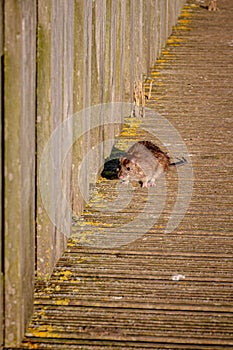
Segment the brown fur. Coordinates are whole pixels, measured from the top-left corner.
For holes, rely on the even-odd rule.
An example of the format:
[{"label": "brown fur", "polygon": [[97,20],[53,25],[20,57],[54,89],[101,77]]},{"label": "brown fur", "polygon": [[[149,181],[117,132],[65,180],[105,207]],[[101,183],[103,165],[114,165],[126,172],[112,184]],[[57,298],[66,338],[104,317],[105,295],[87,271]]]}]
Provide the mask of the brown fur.
[{"label": "brown fur", "polygon": [[167,153],[164,153],[159,147],[155,145],[152,142],[148,141],[139,141],[139,145],[140,144],[144,146],[153,153],[154,157],[158,160],[159,164],[163,167],[164,171],[168,171],[169,169],[170,162],[170,158]]},{"label": "brown fur", "polygon": [[141,141],[134,144],[129,150],[126,157],[120,157],[120,164],[118,172],[118,176],[126,185],[130,181],[138,181],[142,183],[142,187],[154,186],[156,181],[162,173],[168,171],[171,167],[185,164],[186,160],[183,158],[175,163],[170,163],[170,157],[160,149],[160,148],[149,141]]},{"label": "brown fur", "polygon": [[129,150],[125,158],[120,158],[120,168],[118,173],[118,177],[125,183],[127,183],[130,181],[137,181],[141,182],[143,187],[154,186],[156,180],[162,173],[167,171],[170,167],[170,160],[169,156],[160,149],[160,148],[149,141],[140,141],[132,146]]}]

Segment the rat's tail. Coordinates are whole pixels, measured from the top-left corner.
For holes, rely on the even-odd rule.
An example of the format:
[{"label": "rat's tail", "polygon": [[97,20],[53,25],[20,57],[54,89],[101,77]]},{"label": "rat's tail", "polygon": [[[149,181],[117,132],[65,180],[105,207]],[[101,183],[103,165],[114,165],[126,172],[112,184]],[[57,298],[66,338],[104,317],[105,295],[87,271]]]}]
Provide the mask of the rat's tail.
[{"label": "rat's tail", "polygon": [[183,156],[181,159],[177,158],[178,160],[177,162],[169,163],[171,164],[168,166],[173,167],[175,166],[175,167],[186,164],[187,162],[187,161]]}]

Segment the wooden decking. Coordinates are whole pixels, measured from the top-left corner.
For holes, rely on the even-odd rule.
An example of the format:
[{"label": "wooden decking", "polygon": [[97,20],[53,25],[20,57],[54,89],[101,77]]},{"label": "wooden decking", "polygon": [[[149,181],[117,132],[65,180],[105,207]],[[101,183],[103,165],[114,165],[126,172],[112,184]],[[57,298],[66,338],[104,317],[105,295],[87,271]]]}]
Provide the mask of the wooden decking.
[{"label": "wooden decking", "polygon": [[[152,96],[146,105],[157,113],[148,112],[145,121],[128,119],[122,133],[116,142],[114,151],[116,155],[126,150],[130,143],[140,139],[149,139],[157,143],[161,140],[158,123],[159,115],[165,117],[179,133],[188,148],[189,165],[167,175],[165,182],[163,177],[154,190],[143,189],[136,185],[133,190],[124,188],[106,171],[96,186],[91,200],[81,218],[74,223],[74,236],[70,239],[66,252],[57,265],[47,286],[37,283],[35,298],[35,312],[21,348],[49,349],[233,349],[233,244],[232,209],[233,159],[232,153],[233,93],[233,37],[232,22],[233,0],[223,0],[218,3],[219,11],[210,13],[203,7],[190,4],[186,7],[161,58],[152,70],[148,81],[154,80]],[[186,214],[178,227],[170,233],[163,233],[171,215],[179,215],[180,211],[172,214],[178,191],[178,181],[183,181],[182,191],[179,195],[180,203],[188,206]],[[173,138],[168,127],[163,135],[172,149]],[[189,207],[187,194],[191,189],[192,196]],[[164,208],[159,208],[158,203],[164,204]],[[120,202],[116,197],[120,191]],[[166,187],[167,194],[161,190]],[[128,196],[132,197],[127,205]]]}]

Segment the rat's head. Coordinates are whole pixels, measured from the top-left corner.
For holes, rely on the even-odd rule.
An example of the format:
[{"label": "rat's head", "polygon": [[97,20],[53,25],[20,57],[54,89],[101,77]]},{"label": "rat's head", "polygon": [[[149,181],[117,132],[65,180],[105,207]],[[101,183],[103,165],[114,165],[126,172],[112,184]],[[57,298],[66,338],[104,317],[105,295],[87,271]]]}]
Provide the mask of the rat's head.
[{"label": "rat's head", "polygon": [[130,159],[123,157],[121,157],[120,160],[120,164],[118,170],[118,178],[122,180],[123,181],[136,180],[140,180],[144,175],[143,171],[142,170],[137,164],[134,159]]}]

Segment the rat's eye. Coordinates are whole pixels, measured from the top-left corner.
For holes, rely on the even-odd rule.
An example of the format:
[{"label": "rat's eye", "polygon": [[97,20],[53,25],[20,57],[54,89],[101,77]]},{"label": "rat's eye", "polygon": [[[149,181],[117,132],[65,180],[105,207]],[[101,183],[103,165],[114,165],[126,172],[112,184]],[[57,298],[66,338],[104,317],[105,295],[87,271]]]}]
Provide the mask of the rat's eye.
[{"label": "rat's eye", "polygon": [[130,167],[127,167],[127,170],[130,171]]}]

